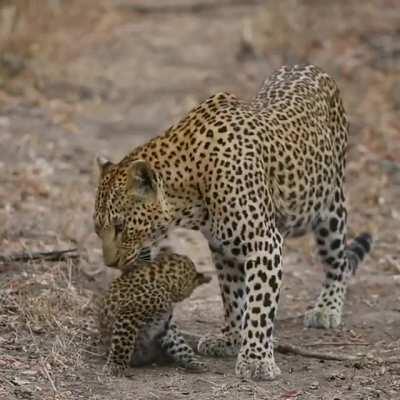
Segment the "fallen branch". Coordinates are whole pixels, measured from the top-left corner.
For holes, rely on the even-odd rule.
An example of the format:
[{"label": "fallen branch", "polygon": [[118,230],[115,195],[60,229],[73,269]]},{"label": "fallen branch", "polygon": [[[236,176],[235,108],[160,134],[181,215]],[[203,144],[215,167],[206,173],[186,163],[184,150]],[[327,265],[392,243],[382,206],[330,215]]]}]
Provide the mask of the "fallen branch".
[{"label": "fallen branch", "polygon": [[7,256],[0,255],[0,262],[4,263],[20,261],[24,262],[29,261],[35,260],[58,261],[68,259],[78,259],[79,255],[76,248],[71,249],[63,250],[57,250],[46,252],[26,252],[18,253]]},{"label": "fallen branch", "polygon": [[233,6],[247,6],[253,4],[255,5],[264,3],[260,0],[246,0],[248,1],[240,0],[220,0],[218,1],[208,1],[196,2],[191,4],[181,3],[166,5],[152,5],[154,6],[143,4],[124,4],[123,2],[118,6],[130,11],[142,14],[149,14],[153,13],[162,14],[169,13],[173,14],[190,13],[196,13]]},{"label": "fallen branch", "polygon": [[[310,351],[293,345],[287,344],[275,344],[274,348],[276,352],[287,355],[288,354],[292,354],[299,355],[303,357],[311,358],[315,358],[323,360],[344,361],[358,361],[363,358],[359,356],[345,355],[341,355],[323,352]],[[197,344],[201,336],[184,331],[180,331],[182,335],[190,346],[197,352]]]},{"label": "fallen branch", "polygon": [[358,361],[363,357],[341,354],[343,355],[329,353],[325,352],[319,352],[307,350],[300,347],[288,344],[277,344],[274,348],[278,353],[285,354],[292,354],[299,355],[303,357],[320,359],[322,360],[345,361]]},{"label": "fallen branch", "polygon": [[314,343],[308,343],[303,345],[306,347],[311,347],[330,346],[368,346],[371,344],[367,342],[316,342]]},{"label": "fallen branch", "polygon": [[304,312],[303,314],[293,315],[282,318],[278,317],[277,320],[277,322],[280,322],[293,320],[301,318],[304,318],[304,314],[305,316]]}]

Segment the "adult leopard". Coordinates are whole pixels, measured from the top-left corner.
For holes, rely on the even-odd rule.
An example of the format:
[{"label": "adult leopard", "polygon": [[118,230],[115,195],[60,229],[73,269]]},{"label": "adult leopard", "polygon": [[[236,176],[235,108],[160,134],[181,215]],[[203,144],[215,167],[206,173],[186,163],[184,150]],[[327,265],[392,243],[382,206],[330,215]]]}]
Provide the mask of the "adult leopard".
[{"label": "adult leopard", "polygon": [[236,375],[258,379],[273,378],[281,372],[274,362],[273,343],[273,324],[276,313],[282,277],[282,239],[310,231],[314,233],[318,250],[325,267],[325,280],[316,306],[305,316],[305,325],[309,327],[336,328],[340,323],[347,284],[363,257],[370,250],[371,238],[369,234],[362,234],[346,245],[346,220],[347,214],[343,189],[348,123],[337,86],[330,76],[313,65],[297,66],[284,66],[267,79],[258,95],[250,102],[243,101],[231,94],[223,93],[214,95],[192,110],[188,115],[162,135],[135,149],[116,165],[99,157],[101,176],[97,192],[94,219],[96,232],[102,240],[104,260],[108,266],[122,269],[135,261],[140,250],[165,236],[171,227],[178,226],[200,230],[208,240],[217,270],[224,306],[226,323],[221,335],[203,337],[198,348],[201,353],[216,356],[237,355]]}]

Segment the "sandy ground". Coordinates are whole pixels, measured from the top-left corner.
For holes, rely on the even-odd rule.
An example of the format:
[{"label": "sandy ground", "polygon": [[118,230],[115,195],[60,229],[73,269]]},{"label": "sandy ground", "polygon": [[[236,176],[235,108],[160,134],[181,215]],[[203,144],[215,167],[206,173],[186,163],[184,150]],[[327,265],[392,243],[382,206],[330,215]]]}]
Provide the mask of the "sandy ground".
[{"label": "sandy ground", "polygon": [[[400,121],[400,54],[399,11],[395,1],[356,2],[282,1],[171,2],[113,1],[78,29],[62,24],[36,42],[20,76],[0,80],[0,240],[2,256],[23,251],[38,251],[78,247],[80,260],[0,263],[0,399],[126,399],[145,400],[170,399],[289,400],[400,399]],[[152,366],[130,370],[128,378],[105,378],[100,371],[105,357],[89,345],[81,327],[89,314],[92,293],[106,287],[115,274],[103,266],[99,244],[92,227],[93,200],[97,181],[93,158],[100,153],[118,161],[128,150],[165,130],[202,99],[222,89],[249,99],[272,70],[283,63],[312,62],[329,71],[338,81],[352,123],[347,188],[350,213],[350,235],[370,229],[376,238],[375,250],[362,266],[349,289],[343,324],[338,330],[326,331],[303,328],[302,315],[317,297],[323,274],[309,237],[286,242],[284,284],[276,331],[279,341],[321,353],[360,357],[361,361],[330,361],[290,354],[276,354],[283,376],[272,382],[240,381],[234,374],[234,360],[204,358],[210,371],[194,375],[172,366]],[[214,279],[177,308],[176,316],[181,327],[194,333],[218,332],[223,314],[215,275],[206,244],[199,233],[177,230],[169,241],[177,251],[190,255],[200,269],[214,275]]]}]

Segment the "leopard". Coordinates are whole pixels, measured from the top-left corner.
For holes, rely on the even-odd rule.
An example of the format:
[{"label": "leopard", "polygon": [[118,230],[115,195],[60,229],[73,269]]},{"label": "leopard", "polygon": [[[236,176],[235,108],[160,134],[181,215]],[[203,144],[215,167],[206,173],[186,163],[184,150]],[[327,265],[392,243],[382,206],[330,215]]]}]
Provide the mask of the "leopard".
[{"label": "leopard", "polygon": [[218,93],[201,102],[164,132],[136,147],[117,163],[101,155],[97,157],[99,176],[94,209],[94,228],[101,240],[104,262],[111,268],[122,269],[134,262],[141,249],[157,243],[179,227],[200,231],[207,241],[217,273],[224,311],[224,323],[219,333],[204,335],[196,347],[200,354],[218,357],[236,357],[235,372],[238,377],[256,380],[272,380],[281,373],[274,356],[274,328],[282,280],[283,245],[286,239],[312,233],[325,274],[321,291],[314,305],[305,314],[304,323],[307,328],[335,329],[341,324],[345,297],[349,281],[372,246],[372,235],[367,231],[347,240],[347,205],[344,187],[349,123],[338,86],[330,75],[316,65],[285,65],[275,71],[265,80],[257,94],[247,101],[227,92]]},{"label": "leopard", "polygon": [[120,276],[113,280],[108,291],[97,299],[97,324],[99,336],[99,344],[105,347],[108,352],[107,360],[103,368],[105,374],[113,376],[125,376],[128,367],[138,367],[159,362],[174,361],[179,367],[196,372],[206,371],[207,367],[204,362],[200,361],[177,327],[173,317],[173,311],[176,304],[188,298],[196,288],[211,281],[211,277],[197,271],[193,262],[189,257],[175,253],[169,248],[161,248],[156,256],[152,258],[150,249],[144,249],[136,262],[122,272]]}]

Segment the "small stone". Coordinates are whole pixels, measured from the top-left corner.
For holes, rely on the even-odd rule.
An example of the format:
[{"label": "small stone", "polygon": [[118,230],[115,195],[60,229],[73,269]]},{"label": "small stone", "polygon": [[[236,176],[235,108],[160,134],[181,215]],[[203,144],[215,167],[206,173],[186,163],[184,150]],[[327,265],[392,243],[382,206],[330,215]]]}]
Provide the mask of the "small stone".
[{"label": "small stone", "polygon": [[319,386],[319,382],[317,381],[313,381],[315,382],[310,383],[309,388],[311,390],[318,390],[320,385]]}]

